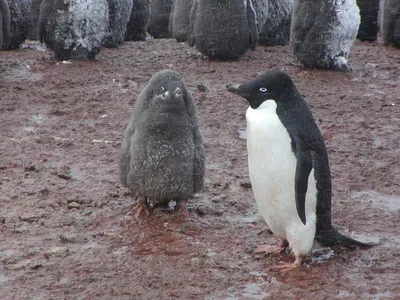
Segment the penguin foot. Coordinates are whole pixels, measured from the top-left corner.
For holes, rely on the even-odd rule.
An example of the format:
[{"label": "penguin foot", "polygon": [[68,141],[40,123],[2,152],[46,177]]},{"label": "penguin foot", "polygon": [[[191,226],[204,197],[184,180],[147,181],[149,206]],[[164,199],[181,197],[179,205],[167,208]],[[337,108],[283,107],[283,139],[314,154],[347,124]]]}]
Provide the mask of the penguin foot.
[{"label": "penguin foot", "polygon": [[288,245],[288,241],[281,239],[279,239],[279,244],[275,246],[266,244],[264,245],[259,245],[255,250],[256,253],[264,252],[267,254],[279,254],[285,251],[285,250]]},{"label": "penguin foot", "polygon": [[183,216],[189,219],[192,215],[187,209],[186,206],[187,200],[177,200],[175,210],[180,212]]},{"label": "penguin foot", "polygon": [[141,216],[142,215],[149,216],[151,213],[147,203],[146,197],[140,196],[139,195],[137,205],[131,210],[130,210],[128,214],[134,214],[135,218],[137,218]]},{"label": "penguin foot", "polygon": [[300,267],[302,266],[305,260],[305,257],[299,256],[301,257],[296,257],[296,258],[295,262],[291,263],[286,262],[282,261],[279,262],[278,265],[277,265],[272,268],[279,271],[282,273],[284,273]]}]

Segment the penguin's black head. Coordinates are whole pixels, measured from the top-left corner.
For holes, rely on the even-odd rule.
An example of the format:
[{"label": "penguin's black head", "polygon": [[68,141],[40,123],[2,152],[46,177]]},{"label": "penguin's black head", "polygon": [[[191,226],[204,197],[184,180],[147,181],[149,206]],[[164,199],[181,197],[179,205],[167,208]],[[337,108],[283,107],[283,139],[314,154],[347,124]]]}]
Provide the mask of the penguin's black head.
[{"label": "penguin's black head", "polygon": [[256,109],[266,100],[274,100],[278,104],[286,102],[293,98],[292,96],[297,92],[297,90],[289,75],[281,71],[275,70],[267,71],[260,75],[256,78],[246,83],[238,85],[233,85],[228,87],[228,91],[244,97],[250,104],[251,108]]}]

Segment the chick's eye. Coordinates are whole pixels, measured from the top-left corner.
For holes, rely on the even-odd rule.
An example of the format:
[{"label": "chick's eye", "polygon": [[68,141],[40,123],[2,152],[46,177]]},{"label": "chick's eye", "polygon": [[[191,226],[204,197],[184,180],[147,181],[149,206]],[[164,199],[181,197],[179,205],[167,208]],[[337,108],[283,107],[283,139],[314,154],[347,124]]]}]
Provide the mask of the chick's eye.
[{"label": "chick's eye", "polygon": [[260,90],[258,91],[265,92],[267,91],[267,88],[262,87],[258,89]]},{"label": "chick's eye", "polygon": [[164,91],[164,87],[161,86],[160,89],[162,91]]}]

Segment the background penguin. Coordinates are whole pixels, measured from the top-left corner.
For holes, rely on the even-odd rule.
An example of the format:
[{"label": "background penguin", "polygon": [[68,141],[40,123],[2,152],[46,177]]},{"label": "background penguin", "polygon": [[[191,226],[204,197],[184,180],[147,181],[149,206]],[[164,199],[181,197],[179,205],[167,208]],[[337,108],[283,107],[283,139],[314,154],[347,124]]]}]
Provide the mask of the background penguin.
[{"label": "background penguin", "polygon": [[109,5],[109,36],[105,38],[103,43],[106,47],[115,48],[124,41],[126,31],[128,22],[131,15],[132,8],[133,4],[133,0],[107,0]]},{"label": "background penguin", "polygon": [[192,8],[193,0],[175,0],[172,7],[171,12],[169,23],[169,31],[172,36],[179,42],[183,42],[188,39],[189,25],[189,20],[191,8]]},{"label": "background penguin", "polygon": [[267,19],[268,15],[268,0],[251,0],[252,6],[255,12],[256,18],[257,37],[259,38],[259,36],[264,27],[264,25]]},{"label": "background penguin", "polygon": [[8,0],[9,7],[11,20],[10,21],[10,34],[11,32],[10,43],[8,49],[17,49],[27,38],[30,32],[30,22],[31,4],[31,0]]},{"label": "background penguin", "polygon": [[276,268],[289,269],[301,265],[307,255],[312,249],[314,238],[322,245],[334,248],[341,245],[346,247],[371,246],[341,235],[331,224],[331,179],[327,152],[324,141],[308,106],[296,88],[290,77],[283,72],[274,70],[264,73],[255,79],[243,84],[229,87],[228,91],[244,97],[250,105],[246,113],[247,127],[247,140],[249,173],[254,194],[260,213],[267,223],[274,235],[280,239],[279,246],[260,245],[257,251],[276,252],[281,252],[289,245],[296,258],[294,264],[287,264],[283,263]]},{"label": "background penguin", "polygon": [[167,38],[171,37],[169,30],[169,20],[173,4],[173,0],[151,0],[150,5],[150,18],[147,29],[148,33],[154,38]]},{"label": "background penguin", "polygon": [[125,36],[125,41],[146,41],[147,27],[150,16],[150,4],[149,0],[134,0],[130,18],[128,22],[126,31]]},{"label": "background penguin", "polygon": [[294,0],[294,6],[292,15],[290,43],[295,55],[302,64],[307,68],[330,69],[344,71],[349,71],[347,61],[350,48],[357,34],[360,22],[359,10],[355,1],[356,0],[329,1],[311,0]]},{"label": "background penguin", "polygon": [[41,42],[45,42],[48,48],[54,51],[56,59],[61,60],[86,60],[94,58],[99,51],[100,46],[108,31],[109,21],[109,12],[107,0],[71,0],[67,2],[63,0],[42,0],[39,22],[39,36]]},{"label": "background penguin", "polygon": [[377,37],[378,29],[378,20],[379,4],[379,0],[357,0],[357,4],[359,8],[360,12],[361,21],[358,32],[357,37],[360,41],[376,41]]},{"label": "background penguin", "polygon": [[211,58],[224,59],[233,59],[237,58],[246,52],[249,48],[255,50],[257,40],[256,13],[250,0],[233,0],[229,1],[207,0],[194,0],[190,16],[189,43],[190,46],[195,46],[198,51]]},{"label": "background penguin", "polygon": [[7,49],[9,46],[11,38],[10,27],[10,12],[8,4],[6,0],[0,0],[0,50]]},{"label": "background penguin", "polygon": [[292,10],[293,8],[293,0],[268,0],[268,9],[267,7],[268,12],[267,17],[260,32],[258,37],[259,45],[264,46],[287,45],[289,44],[290,32]]},{"label": "background penguin", "polygon": [[31,12],[30,16],[31,30],[30,30],[28,38],[31,40],[38,40],[38,26],[40,11],[40,7],[42,0],[32,0]]},{"label": "background penguin", "polygon": [[381,0],[380,7],[380,24],[381,32],[383,40],[386,45],[392,44],[397,47],[400,47],[400,0]]},{"label": "background penguin", "polygon": [[129,122],[124,137],[119,165],[120,175],[120,180],[123,186],[130,188],[138,198],[138,203],[135,209],[137,215],[144,213],[149,214],[148,203],[149,198],[154,205],[165,205],[171,200],[176,200],[178,209],[187,214],[185,206],[188,199],[203,189],[205,166],[205,153],[199,126],[199,119],[194,100],[187,90],[179,74],[171,70],[163,70],[153,75],[146,87],[141,92],[136,102]]}]

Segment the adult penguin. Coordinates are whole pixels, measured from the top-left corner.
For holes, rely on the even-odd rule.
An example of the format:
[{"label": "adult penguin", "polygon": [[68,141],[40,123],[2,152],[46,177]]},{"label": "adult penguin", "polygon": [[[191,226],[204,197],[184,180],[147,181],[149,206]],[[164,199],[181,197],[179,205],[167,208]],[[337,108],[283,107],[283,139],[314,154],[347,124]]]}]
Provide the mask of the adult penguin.
[{"label": "adult penguin", "polygon": [[127,29],[127,25],[131,14],[133,4],[133,0],[107,0],[109,5],[109,31],[108,35],[103,42],[104,45],[109,48],[115,48],[124,41],[125,34]]},{"label": "adult penguin", "polygon": [[196,193],[202,190],[204,183],[205,161],[205,154],[195,101],[187,90],[182,78],[177,72],[170,70],[162,70],[153,75],[149,82],[139,95],[134,107],[131,118],[126,129],[123,142],[119,166],[120,172],[120,180],[123,186],[130,188],[137,195],[138,203],[134,209],[136,217],[142,214],[150,214],[148,204],[159,205],[166,205],[172,200],[176,201],[177,208],[187,215],[186,202]]},{"label": "adult penguin", "polygon": [[358,30],[357,39],[364,41],[376,41],[377,37],[378,29],[378,20],[379,4],[379,0],[357,0],[357,4],[360,10],[361,23]]},{"label": "adult penguin", "polygon": [[148,33],[154,38],[167,38],[171,37],[169,30],[169,21],[172,7],[174,0],[151,0],[150,5],[150,19],[147,28]]},{"label": "adult penguin", "polygon": [[294,4],[292,16],[290,43],[294,54],[301,63],[307,68],[328,69],[343,71],[350,71],[347,61],[351,46],[357,34],[360,22],[359,10],[355,0],[327,1],[313,0],[294,0]]},{"label": "adult penguin", "polygon": [[72,0],[68,1],[60,0],[42,0],[39,22],[39,36],[41,42],[45,42],[48,48],[54,51],[55,59],[60,60],[87,60],[92,59],[99,53],[99,49],[103,41],[107,34],[109,25],[109,10],[107,0]]},{"label": "adult penguin", "polygon": [[288,75],[282,71],[272,70],[264,73],[255,79],[243,84],[229,87],[228,91],[244,97],[250,105],[246,113],[247,127],[247,142],[249,171],[252,187],[259,211],[275,236],[281,240],[278,246],[261,245],[256,251],[275,252],[281,252],[289,245],[295,256],[295,262],[291,264],[283,263],[277,267],[287,270],[301,265],[312,248],[314,239],[324,246],[335,248],[341,246],[352,248],[357,247],[369,247],[369,245],[341,235],[331,224],[331,177],[327,151],[324,141],[310,110],[307,104]]},{"label": "adult penguin", "polygon": [[211,58],[215,58],[223,60],[235,59],[244,54],[249,48],[255,50],[257,39],[256,14],[251,0],[229,0],[225,1],[213,0],[194,0],[190,16],[189,40],[188,41],[190,46],[195,46],[198,51]]},{"label": "adult penguin", "polygon": [[381,0],[380,7],[380,25],[382,37],[386,46],[392,44],[397,47],[400,47],[400,0]]},{"label": "adult penguin", "polygon": [[31,7],[31,0],[8,0],[8,2],[10,13],[10,35],[11,33],[10,39],[10,43],[8,49],[17,49],[28,37],[30,31],[31,25],[30,21]]},{"label": "adult penguin", "polygon": [[128,22],[126,31],[125,36],[125,41],[146,41],[147,28],[150,16],[150,0],[134,0],[130,18]]},{"label": "adult penguin", "polygon": [[9,46],[11,37],[10,28],[10,12],[8,4],[9,3],[5,0],[0,0],[0,50],[7,49]]},{"label": "adult penguin", "polygon": [[268,0],[267,2],[268,6],[267,10],[268,12],[267,17],[259,33],[258,42],[260,46],[288,45],[289,43],[291,20],[292,11],[293,7],[293,0]]},{"label": "adult penguin", "polygon": [[188,38],[189,26],[189,22],[190,13],[193,2],[193,0],[175,0],[172,7],[171,12],[169,23],[169,31],[172,36],[179,42],[185,42]]}]

